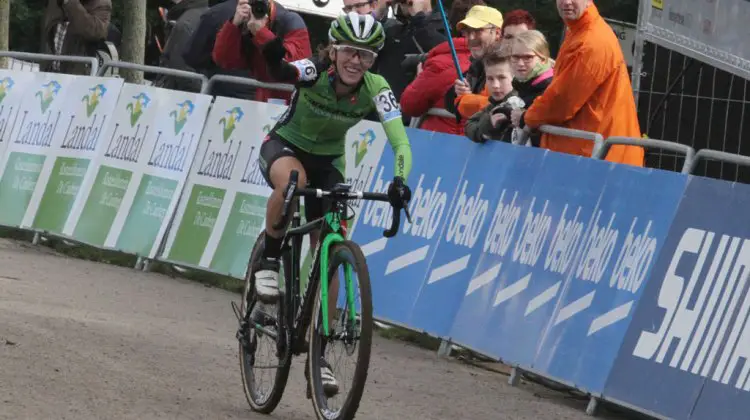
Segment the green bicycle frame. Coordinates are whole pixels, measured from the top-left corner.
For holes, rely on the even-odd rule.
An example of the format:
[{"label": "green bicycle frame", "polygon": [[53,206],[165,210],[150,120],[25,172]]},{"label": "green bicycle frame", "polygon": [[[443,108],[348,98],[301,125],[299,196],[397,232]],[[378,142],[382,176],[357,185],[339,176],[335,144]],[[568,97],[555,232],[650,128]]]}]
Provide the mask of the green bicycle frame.
[{"label": "green bicycle frame", "polygon": [[[325,220],[331,230],[322,241],[321,247],[320,266],[321,294],[321,307],[324,301],[326,310],[322,310],[323,326],[324,335],[328,337],[330,333],[329,326],[329,312],[328,308],[329,302],[329,294],[327,277],[329,268],[328,263],[329,249],[333,244],[346,241],[341,232],[340,214],[334,212],[330,212],[325,215]],[[345,271],[345,283],[347,299],[347,305],[350,309],[349,311],[351,320],[354,324],[356,317],[354,310],[354,303],[353,276],[351,264],[347,264]]]}]

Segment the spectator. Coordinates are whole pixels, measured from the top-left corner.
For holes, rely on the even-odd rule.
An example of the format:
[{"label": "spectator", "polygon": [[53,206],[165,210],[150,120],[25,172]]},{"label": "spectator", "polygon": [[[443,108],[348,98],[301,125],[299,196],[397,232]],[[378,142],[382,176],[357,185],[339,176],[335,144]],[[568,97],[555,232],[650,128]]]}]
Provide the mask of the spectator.
[{"label": "spectator", "polygon": [[[112,8],[111,0],[49,0],[43,19],[42,45],[41,49],[42,53],[59,55],[95,57],[99,45],[107,39]],[[87,64],[55,61],[41,64],[40,70],[46,72],[59,72],[80,75],[91,74]]]},{"label": "spectator", "polygon": [[[641,137],[632,88],[620,44],[609,26],[600,15],[592,0],[557,0],[557,8],[568,29],[555,64],[555,75],[549,87],[538,97],[527,111],[517,110],[512,115],[514,126],[535,128],[546,124],[599,133],[606,139],[611,136]],[[591,156],[594,144],[589,141],[545,134],[541,138],[541,147],[560,152],[584,156]],[[616,145],[611,148],[606,158],[610,161],[643,166],[644,152],[641,147]]]},{"label": "spectator", "polygon": [[[518,34],[509,41],[504,41],[509,45],[511,54],[511,62],[514,74],[513,86],[524,103],[526,108],[530,107],[537,97],[541,95],[552,82],[554,61],[550,56],[550,49],[547,41],[543,34],[536,30],[530,30]],[[532,146],[539,147],[541,136],[534,132],[531,136]]]},{"label": "spectator", "polygon": [[445,108],[456,116],[458,122],[478,112],[488,105],[488,94],[485,84],[485,74],[482,59],[486,51],[501,40],[501,28],[503,24],[503,16],[498,10],[491,7],[476,5],[470,9],[465,19],[458,23],[458,30],[464,33],[470,50],[472,63],[468,71],[464,73],[464,80],[456,79],[454,83],[454,88],[447,91],[445,98]]},{"label": "spectator", "polygon": [[390,18],[384,26],[386,33],[386,44],[379,54],[373,72],[378,73],[386,79],[390,85],[394,94],[399,102],[402,93],[413,78],[406,74],[402,69],[401,64],[407,54],[419,54],[428,52],[436,46],[447,40],[448,34],[446,34],[440,12],[432,9],[431,0],[409,0],[397,5],[406,14],[403,21],[398,21]]},{"label": "spectator", "polygon": [[486,53],[483,60],[486,76],[486,83],[489,94],[489,105],[469,118],[466,124],[466,135],[474,142],[483,143],[489,140],[498,140],[510,142],[513,128],[510,119],[511,109],[522,108],[524,104],[512,86],[513,76],[508,45],[497,44],[494,48]]},{"label": "spectator", "polygon": [[528,11],[521,9],[516,9],[505,14],[504,19],[504,23],[502,27],[502,35],[505,40],[511,40],[518,34],[525,31],[536,29],[536,22],[533,16]]},{"label": "spectator", "polygon": [[[263,82],[276,82],[274,76],[269,73],[261,48],[267,43],[279,37],[283,39],[283,44],[287,52],[286,60],[291,62],[312,56],[308,32],[303,20],[297,13],[286,10],[281,4],[271,0],[253,0],[252,7],[248,0],[239,0],[233,18],[223,25],[217,36],[213,51],[213,59],[223,69],[249,69],[251,77]],[[288,103],[291,96],[291,92],[259,88],[256,92],[256,100],[264,102],[271,98],[282,99]]]},{"label": "spectator", "polygon": [[[429,52],[424,63],[419,65],[417,78],[408,85],[401,97],[400,104],[402,112],[407,116],[416,117],[423,115],[431,108],[444,108],[444,97],[447,91],[452,88],[453,82],[457,77],[457,73],[451,52],[449,42],[445,41],[434,48]],[[460,135],[464,133],[463,126],[453,119],[435,116],[426,116],[421,126],[422,129]],[[484,5],[484,0],[455,0],[448,14],[451,28],[456,28],[458,22],[464,18],[471,7],[478,4]],[[462,73],[469,69],[471,55],[466,38],[456,36],[453,40]]]},{"label": "spectator", "polygon": [[[182,54],[190,47],[189,41],[192,34],[198,26],[202,14],[208,7],[208,0],[172,0],[176,3],[169,9],[166,20],[175,22],[170,32],[160,59],[160,67],[189,71],[196,71],[186,64]],[[160,75],[155,82],[155,86],[176,90],[195,92],[200,92],[200,81],[177,77]]]},{"label": "spectator", "polygon": [[[210,78],[215,75],[220,74],[243,77],[247,77],[247,71],[243,69],[226,70],[219,67],[214,61],[212,56],[217,34],[224,23],[233,18],[237,5],[237,0],[226,0],[215,4],[202,13],[197,27],[188,41],[188,47],[183,53],[184,62],[196,71]],[[254,100],[256,88],[250,86],[231,83],[220,82],[214,84],[211,94],[218,96],[230,97]]]}]

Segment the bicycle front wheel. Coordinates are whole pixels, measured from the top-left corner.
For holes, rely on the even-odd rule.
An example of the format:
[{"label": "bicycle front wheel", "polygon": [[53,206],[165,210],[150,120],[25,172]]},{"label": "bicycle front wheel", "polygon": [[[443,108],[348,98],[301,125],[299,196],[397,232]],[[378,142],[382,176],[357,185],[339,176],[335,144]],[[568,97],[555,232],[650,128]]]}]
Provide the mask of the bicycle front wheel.
[{"label": "bicycle front wheel", "polygon": [[[318,285],[310,333],[307,376],[310,382],[312,400],[317,418],[329,420],[348,420],[353,419],[358,409],[367,379],[372,345],[372,300],[370,280],[365,258],[358,245],[350,241],[345,241],[332,246],[329,255],[329,271],[326,279],[330,285],[328,302],[324,302],[320,293],[321,281]],[[329,364],[338,362],[347,357],[352,357],[354,363],[351,380],[345,374],[350,371],[342,366]],[[329,335],[325,334],[323,323],[323,311],[329,311]]]},{"label": "bicycle front wheel", "polygon": [[254,269],[261,257],[264,243],[264,233],[261,232],[251,253],[245,280],[241,312],[245,318],[241,332],[244,337],[240,339],[239,350],[239,358],[244,391],[247,401],[253,410],[265,414],[269,414],[276,408],[282,397],[289,375],[291,364],[291,357],[285,357],[278,344],[280,339],[284,340],[288,345],[288,332],[281,320],[284,302],[281,298],[275,306],[277,314],[269,314],[256,308],[260,303],[255,296]]}]

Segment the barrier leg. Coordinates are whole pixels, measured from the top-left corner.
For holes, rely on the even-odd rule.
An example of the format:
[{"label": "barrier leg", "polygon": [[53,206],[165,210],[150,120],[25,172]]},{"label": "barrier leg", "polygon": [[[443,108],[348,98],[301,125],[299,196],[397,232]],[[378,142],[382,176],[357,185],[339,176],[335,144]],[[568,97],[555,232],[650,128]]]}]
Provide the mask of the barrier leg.
[{"label": "barrier leg", "polygon": [[598,402],[599,402],[598,398],[591,396],[588,404],[586,410],[586,414],[590,416],[596,416],[596,411],[598,406]]},{"label": "barrier leg", "polygon": [[519,384],[522,372],[522,370],[516,366],[512,368],[508,381],[508,384],[515,387]]},{"label": "barrier leg", "polygon": [[135,270],[142,270],[142,269],[144,262],[143,258],[141,256],[137,256],[137,259],[135,264],[134,267]]},{"label": "barrier leg", "polygon": [[32,241],[32,245],[39,245],[39,244],[41,240],[41,232],[37,231],[33,233],[35,234],[34,235]]},{"label": "barrier leg", "polygon": [[152,261],[148,259],[144,259],[143,266],[143,271],[146,272],[150,272],[150,271],[152,267]]},{"label": "barrier leg", "polygon": [[438,356],[441,357],[450,357],[452,350],[452,343],[450,339],[442,339],[438,350]]}]

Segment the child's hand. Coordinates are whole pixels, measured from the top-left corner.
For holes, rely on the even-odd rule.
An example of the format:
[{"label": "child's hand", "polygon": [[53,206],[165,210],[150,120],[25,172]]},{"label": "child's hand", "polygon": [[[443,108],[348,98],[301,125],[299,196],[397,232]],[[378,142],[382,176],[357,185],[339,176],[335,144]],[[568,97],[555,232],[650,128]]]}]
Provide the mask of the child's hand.
[{"label": "child's hand", "polygon": [[502,124],[508,121],[508,119],[504,114],[500,113],[496,113],[491,115],[491,120],[493,127],[498,127],[498,125]]}]

